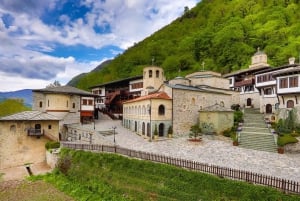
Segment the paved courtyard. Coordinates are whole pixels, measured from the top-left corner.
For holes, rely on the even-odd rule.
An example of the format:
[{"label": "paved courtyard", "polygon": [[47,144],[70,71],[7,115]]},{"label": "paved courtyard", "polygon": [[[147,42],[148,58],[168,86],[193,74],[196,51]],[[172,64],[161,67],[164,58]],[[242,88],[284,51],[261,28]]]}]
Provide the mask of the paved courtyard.
[{"label": "paved courtyard", "polygon": [[[213,140],[211,136],[203,136],[203,140],[199,143],[189,142],[187,137],[173,138],[167,138],[157,141],[149,142],[149,140],[128,130],[121,125],[121,121],[115,120],[110,120],[100,115],[100,120],[97,120],[95,126],[96,133],[93,139],[93,143],[100,144],[114,144],[114,135],[104,135],[99,131],[105,131],[112,130],[113,127],[116,127],[115,143],[119,146],[135,150],[139,150],[149,152],[166,155],[174,157],[183,158],[209,164],[254,172],[300,182],[300,154],[281,154],[245,149],[233,146],[231,140],[222,136],[216,136]],[[86,129],[94,131],[94,124],[82,126]]]}]

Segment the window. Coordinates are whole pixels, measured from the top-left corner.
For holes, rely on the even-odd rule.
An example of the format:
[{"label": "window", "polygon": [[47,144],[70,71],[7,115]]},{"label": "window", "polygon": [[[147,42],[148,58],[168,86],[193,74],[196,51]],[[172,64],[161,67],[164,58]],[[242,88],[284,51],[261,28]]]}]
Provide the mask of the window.
[{"label": "window", "polygon": [[48,128],[49,130],[52,129],[52,125],[48,125]]},{"label": "window", "polygon": [[48,108],[50,105],[50,101],[48,99]]},{"label": "window", "polygon": [[294,101],[292,100],[288,100],[287,103],[287,108],[293,108],[294,106]]},{"label": "window", "polygon": [[149,70],[149,78],[152,78],[152,70]]},{"label": "window", "polygon": [[66,103],[66,107],[68,108],[68,100]]},{"label": "window", "polygon": [[230,80],[229,78],[229,84],[231,85],[233,83],[231,78]]},{"label": "window", "polygon": [[289,88],[296,87],[298,87],[298,76],[293,76],[295,77],[289,77]]},{"label": "window", "polygon": [[158,109],[159,116],[160,115],[165,115],[165,109],[164,105],[160,105]]},{"label": "window", "polygon": [[264,95],[272,95],[272,88],[267,88],[265,89],[264,90]]},{"label": "window", "polygon": [[88,105],[93,105],[93,100],[89,99],[88,101]]},{"label": "window", "polygon": [[10,128],[11,133],[12,132],[16,132],[16,125],[11,125]]},{"label": "window", "polygon": [[87,105],[87,99],[83,99],[82,101],[82,105]]},{"label": "window", "polygon": [[42,105],[42,101],[39,102],[39,107],[42,108],[43,104]]},{"label": "window", "polygon": [[141,83],[135,83],[131,84],[131,88],[134,89],[144,88],[143,87],[143,82],[139,82]]},{"label": "window", "polygon": [[159,70],[156,70],[156,78],[159,78]]},{"label": "window", "polygon": [[75,103],[73,103],[72,106],[73,110],[75,107]]},{"label": "window", "polygon": [[288,83],[287,78],[280,78],[279,81],[279,88],[288,88]]}]

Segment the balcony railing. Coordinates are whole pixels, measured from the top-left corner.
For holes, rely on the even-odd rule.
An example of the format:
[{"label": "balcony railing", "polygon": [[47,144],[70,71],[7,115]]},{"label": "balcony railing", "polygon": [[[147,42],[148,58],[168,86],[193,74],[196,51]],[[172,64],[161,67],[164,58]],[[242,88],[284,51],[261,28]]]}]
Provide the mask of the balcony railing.
[{"label": "balcony railing", "polygon": [[249,80],[244,80],[239,82],[235,82],[234,87],[239,87],[247,85],[251,85],[255,84],[255,79],[247,79]]},{"label": "balcony railing", "polygon": [[44,130],[40,129],[30,128],[29,130],[28,128],[27,135],[30,136],[43,136],[44,134]]}]

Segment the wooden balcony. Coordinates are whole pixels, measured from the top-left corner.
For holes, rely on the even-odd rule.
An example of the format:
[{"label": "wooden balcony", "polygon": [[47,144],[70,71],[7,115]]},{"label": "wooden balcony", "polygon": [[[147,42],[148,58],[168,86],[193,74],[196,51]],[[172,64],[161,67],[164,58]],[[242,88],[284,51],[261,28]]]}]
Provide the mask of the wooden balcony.
[{"label": "wooden balcony", "polygon": [[39,137],[44,135],[44,130],[32,128],[30,128],[29,130],[28,128],[27,135],[30,136],[35,136]]},{"label": "wooden balcony", "polygon": [[255,79],[247,79],[249,80],[244,80],[239,82],[235,82],[234,87],[238,87],[250,85],[254,85],[255,83]]}]

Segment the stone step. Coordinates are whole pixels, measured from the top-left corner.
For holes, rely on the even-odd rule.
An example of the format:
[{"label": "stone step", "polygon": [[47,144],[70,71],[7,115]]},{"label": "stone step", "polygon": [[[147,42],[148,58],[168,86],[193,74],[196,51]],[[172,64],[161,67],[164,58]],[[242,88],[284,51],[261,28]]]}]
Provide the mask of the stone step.
[{"label": "stone step", "polygon": [[242,131],[247,132],[256,132],[270,134],[270,130],[266,127],[249,127],[243,126],[242,129]]},{"label": "stone step", "polygon": [[254,127],[263,128],[267,128],[267,125],[264,123],[260,123],[253,122],[249,123],[245,123],[241,126],[244,127]]},{"label": "stone step", "polygon": [[275,143],[274,136],[271,134],[262,133],[254,132],[243,132],[240,134],[239,145],[240,147],[244,148],[257,150],[264,151],[272,152],[276,153],[277,151],[277,146]]}]

